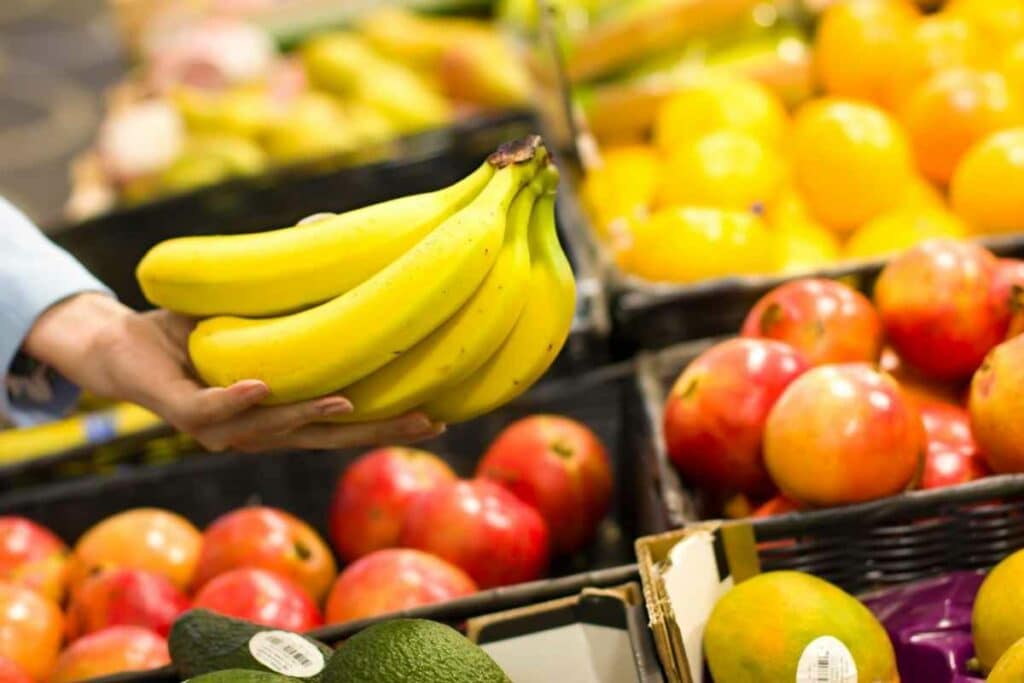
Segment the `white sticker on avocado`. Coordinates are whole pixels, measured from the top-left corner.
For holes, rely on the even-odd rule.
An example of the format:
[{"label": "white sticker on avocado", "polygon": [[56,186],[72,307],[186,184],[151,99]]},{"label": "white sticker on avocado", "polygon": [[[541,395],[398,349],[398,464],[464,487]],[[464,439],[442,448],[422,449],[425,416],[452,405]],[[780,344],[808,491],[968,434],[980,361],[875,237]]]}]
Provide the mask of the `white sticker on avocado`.
[{"label": "white sticker on avocado", "polygon": [[797,666],[796,683],[858,683],[856,665],[848,648],[837,638],[830,636],[820,636],[807,645],[800,658]]},{"label": "white sticker on avocado", "polygon": [[272,671],[287,676],[305,678],[319,674],[326,667],[323,653],[313,644],[296,634],[283,631],[264,631],[253,635],[249,642],[249,651],[255,659]]}]

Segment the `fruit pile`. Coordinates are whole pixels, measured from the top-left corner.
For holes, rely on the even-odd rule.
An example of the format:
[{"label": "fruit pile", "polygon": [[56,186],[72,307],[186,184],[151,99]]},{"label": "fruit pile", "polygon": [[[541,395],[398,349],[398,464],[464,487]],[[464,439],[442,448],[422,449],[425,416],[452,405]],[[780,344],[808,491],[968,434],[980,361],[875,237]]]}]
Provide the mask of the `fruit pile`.
[{"label": "fruit pile", "polygon": [[113,99],[94,151],[77,164],[68,212],[76,219],[101,212],[120,202],[136,202],[266,170],[273,166],[361,151],[403,135],[446,125],[459,118],[482,111],[520,106],[527,100],[528,78],[495,28],[479,20],[427,17],[393,8],[370,13],[352,30],[321,33],[297,48],[295,54],[280,54],[264,30],[218,17],[161,38],[145,58],[138,81],[125,84]]},{"label": "fruit pile", "polygon": [[821,15],[812,46],[814,69],[821,96],[799,105],[791,116],[772,89],[722,68],[697,71],[677,93],[665,99],[640,139],[630,130],[626,139],[608,139],[599,164],[586,175],[581,191],[596,230],[611,248],[623,270],[649,280],[685,283],[730,275],[809,272],[839,261],[872,259],[898,252],[928,238],[986,236],[1024,231],[1024,8],[1015,0],[952,0],[937,13],[924,15],[908,0],[839,0]]},{"label": "fruit pile", "polygon": [[1024,261],[997,258],[975,243],[932,239],[896,257],[883,270],[874,289],[874,305],[861,294],[836,281],[817,279],[794,280],[766,294],[751,310],[738,337],[716,344],[689,364],[673,385],[664,410],[664,430],[669,456],[688,482],[707,491],[729,514],[747,515],[754,505],[764,503],[756,515],[861,502],[893,495],[911,488],[934,488],[974,480],[988,473],[1024,472],[1024,435],[1019,417],[1021,387],[1024,381]]},{"label": "fruit pile", "polygon": [[130,509],[99,522],[78,539],[71,550],[50,531],[24,518],[0,516],[0,672],[20,670],[22,678],[2,678],[5,682],[70,683],[115,672],[156,668],[168,664],[167,636],[179,615],[194,607],[269,627],[297,632],[459,598],[483,589],[544,578],[550,557],[578,552],[591,540],[608,509],[612,492],[611,464],[602,443],[583,425],[558,416],[534,416],[514,423],[497,437],[478,464],[475,480],[460,480],[437,455],[403,448],[378,449],[359,458],[338,479],[327,523],[336,553],[347,565],[340,574],[330,547],[313,528],[285,511],[265,506],[246,507],[226,513],[201,531],[176,513],[157,509]]},{"label": "fruit pile", "polygon": [[576,307],[573,274],[559,243],[554,220],[554,194],[559,176],[537,136],[501,146],[475,173],[446,189],[407,197],[339,215],[320,214],[291,228],[249,235],[176,238],[155,246],[138,265],[138,279],[147,298],[157,306],[191,316],[213,316],[199,323],[189,338],[189,354],[200,377],[210,385],[225,386],[244,379],[260,379],[271,389],[270,403],[290,403],[343,391],[355,409],[336,420],[361,422],[391,418],[418,408],[436,421],[457,423],[492,410],[524,392],[547,371],[567,339]]}]

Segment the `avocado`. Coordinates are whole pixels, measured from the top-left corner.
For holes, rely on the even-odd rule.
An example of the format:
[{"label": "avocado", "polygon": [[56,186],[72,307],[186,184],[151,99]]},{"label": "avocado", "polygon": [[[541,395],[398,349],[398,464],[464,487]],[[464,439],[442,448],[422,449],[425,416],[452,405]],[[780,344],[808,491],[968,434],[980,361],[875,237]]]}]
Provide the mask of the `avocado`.
[{"label": "avocado", "polygon": [[384,622],[367,628],[345,642],[331,657],[323,674],[323,683],[511,683],[510,679],[486,653],[451,627],[432,621],[417,619],[400,619]]},{"label": "avocado", "polygon": [[184,683],[297,683],[300,679],[290,678],[269,672],[238,669],[231,669],[204,674],[190,679]]},{"label": "avocado", "polygon": [[301,635],[288,633],[217,614],[203,609],[193,609],[180,616],[174,624],[169,635],[168,644],[172,662],[184,679],[227,669],[240,669],[273,673],[307,683],[320,683],[325,663],[332,653],[329,646]]}]

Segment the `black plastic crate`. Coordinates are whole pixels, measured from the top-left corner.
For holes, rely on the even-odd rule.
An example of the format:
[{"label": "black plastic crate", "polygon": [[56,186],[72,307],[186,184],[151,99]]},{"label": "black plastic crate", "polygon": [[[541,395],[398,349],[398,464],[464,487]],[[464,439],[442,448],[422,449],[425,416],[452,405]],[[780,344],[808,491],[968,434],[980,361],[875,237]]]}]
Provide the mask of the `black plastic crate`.
[{"label": "black plastic crate", "polygon": [[[112,289],[124,303],[139,310],[149,307],[135,279],[135,266],[151,247],[167,239],[186,235],[237,234],[290,226],[307,215],[324,211],[343,212],[406,195],[430,191],[452,184],[477,168],[500,144],[540,130],[536,117],[524,111],[473,117],[450,127],[414,135],[355,153],[300,165],[276,169],[257,177],[235,179],[187,193],[121,208],[74,225],[57,227],[53,239],[72,253]],[[562,240],[576,276],[579,294],[572,335],[556,365],[561,370],[578,372],[606,360],[609,323],[603,292],[591,255],[577,237],[562,231]]]},{"label": "black plastic crate", "polygon": [[[855,593],[878,587],[903,583],[956,570],[988,568],[1024,545],[1024,475],[999,475],[949,488],[909,492],[870,502],[825,509],[795,512],[752,521],[759,546],[762,571],[792,569],[813,573]],[[638,455],[649,462],[658,482],[658,497],[667,525],[677,527],[718,514],[699,493],[687,488],[668,458],[662,427],[663,404],[672,382],[689,362],[713,344],[713,340],[686,344],[639,358],[637,376],[638,392],[642,397],[644,422],[634,429],[645,434],[646,443],[638,445]]]},{"label": "black plastic crate", "polygon": [[[590,585],[606,586],[636,579],[632,541],[640,536],[667,529],[654,495],[655,488],[648,462],[635,456],[634,407],[639,405],[632,363],[605,367],[577,378],[555,380],[533,390],[521,399],[483,418],[450,428],[447,433],[421,446],[442,456],[461,475],[471,475],[477,461],[496,434],[515,419],[535,413],[561,414],[585,423],[598,434],[612,456],[615,486],[611,510],[590,548],[575,557],[561,559],[552,566],[552,579],[486,591],[458,601],[414,610],[417,615],[452,622],[493,611],[573,594]],[[308,522],[326,537],[330,497],[337,477],[364,449],[333,452],[285,452],[261,455],[228,454],[197,457],[166,467],[129,468],[106,476],[69,481],[0,495],[0,514],[22,515],[45,525],[71,544],[97,521],[132,507],[160,507],[180,513],[201,528],[228,511],[253,503],[283,508]],[[316,635],[327,641],[339,640],[359,628],[362,622],[323,628]],[[153,681],[176,680],[160,672],[144,675],[135,674],[110,680]]]}]

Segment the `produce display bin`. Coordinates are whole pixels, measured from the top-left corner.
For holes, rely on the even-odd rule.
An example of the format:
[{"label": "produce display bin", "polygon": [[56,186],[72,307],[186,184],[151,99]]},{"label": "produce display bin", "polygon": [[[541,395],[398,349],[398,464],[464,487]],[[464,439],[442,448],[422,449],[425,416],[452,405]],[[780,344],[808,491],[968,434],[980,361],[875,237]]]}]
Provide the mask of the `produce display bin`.
[{"label": "produce display bin", "polygon": [[[417,615],[455,622],[471,616],[577,593],[585,586],[616,584],[635,579],[632,544],[634,538],[668,529],[653,494],[656,489],[646,461],[635,456],[634,407],[639,405],[631,362],[602,368],[572,379],[557,379],[533,390],[519,400],[471,423],[451,426],[446,434],[421,446],[442,456],[461,475],[469,475],[489,442],[514,419],[537,413],[563,414],[590,426],[606,445],[612,457],[615,485],[611,510],[590,548],[577,556],[554,563],[550,580],[486,591],[461,601],[415,610]],[[92,525],[113,514],[133,507],[160,507],[180,513],[201,528],[228,511],[250,504],[264,504],[290,511],[326,535],[330,497],[339,474],[362,450],[331,452],[284,452],[262,455],[225,454],[191,458],[172,467],[126,468],[106,476],[62,482],[0,495],[0,514],[22,515],[48,527],[71,543]],[[357,629],[358,623],[324,628],[316,634],[327,641],[339,640]],[[129,676],[110,680],[175,680],[155,674],[150,677]]]},{"label": "produce display bin", "polygon": [[[443,188],[470,173],[502,143],[535,132],[539,125],[533,116],[523,111],[473,119],[453,126],[404,138],[379,150],[359,156],[369,162],[351,167],[351,157],[280,169],[261,176],[233,180],[193,192],[120,209],[59,230],[53,237],[113,289],[124,303],[138,309],[149,307],[135,279],[135,266],[149,249],[165,239],[187,235],[236,234],[290,226],[307,215],[324,211],[343,212],[407,195]],[[563,370],[581,371],[605,360],[609,322],[602,288],[589,252],[577,235],[562,231],[563,243],[576,275],[579,296],[572,335],[556,366]]]},{"label": "produce display bin", "polygon": [[[758,542],[761,567],[764,571],[786,569],[799,570],[818,575],[854,593],[876,587],[903,583],[953,570],[987,568],[1015,550],[1024,547],[1024,475],[999,475],[947,488],[908,492],[871,502],[817,510],[795,512],[751,521]],[[657,354],[647,354],[638,361],[638,393],[642,396],[644,423],[633,428],[647,436],[636,456],[651,462],[658,484],[657,496],[669,525],[677,528],[714,515],[700,494],[687,488],[668,459],[662,428],[662,407],[670,385],[683,367],[713,342],[683,344]]]}]

